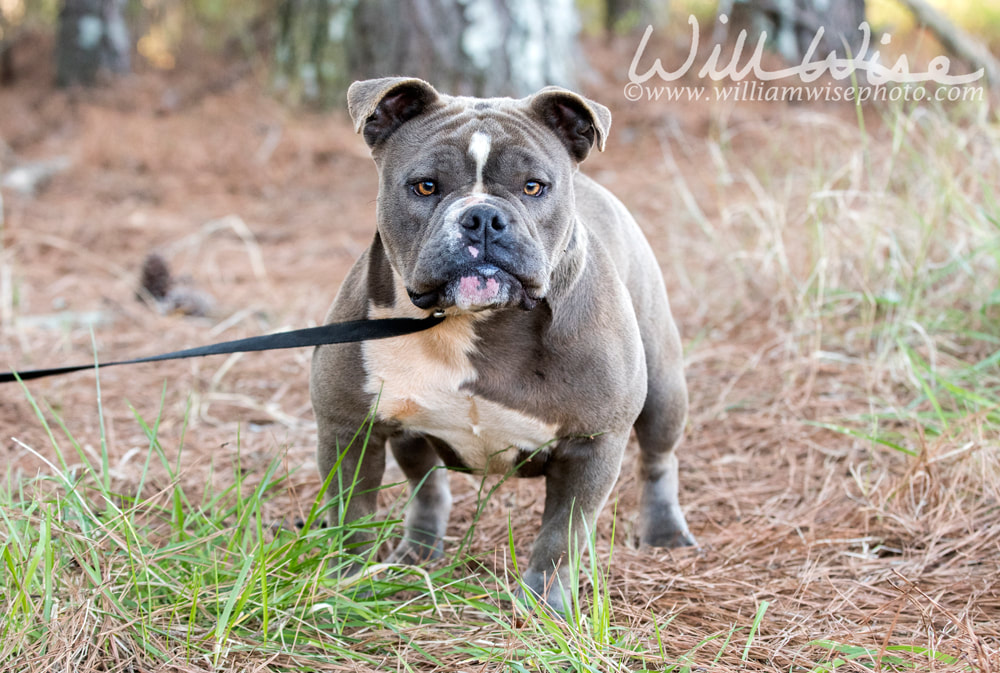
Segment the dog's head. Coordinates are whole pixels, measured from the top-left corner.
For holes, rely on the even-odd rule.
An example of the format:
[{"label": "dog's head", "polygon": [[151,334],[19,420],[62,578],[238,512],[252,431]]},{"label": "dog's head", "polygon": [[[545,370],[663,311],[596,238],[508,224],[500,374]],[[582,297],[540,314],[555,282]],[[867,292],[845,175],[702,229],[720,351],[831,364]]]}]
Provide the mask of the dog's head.
[{"label": "dog's head", "polygon": [[413,303],[420,308],[470,311],[515,306],[530,309],[546,296],[559,259],[571,242],[577,225],[573,181],[577,167],[595,147],[603,149],[611,121],[609,109],[570,91],[552,86],[521,100],[504,98],[482,99],[441,95],[425,81],[411,78],[387,78],[353,83],[348,93],[349,110],[357,131],[363,134],[379,169],[378,230],[391,264],[402,279]]}]

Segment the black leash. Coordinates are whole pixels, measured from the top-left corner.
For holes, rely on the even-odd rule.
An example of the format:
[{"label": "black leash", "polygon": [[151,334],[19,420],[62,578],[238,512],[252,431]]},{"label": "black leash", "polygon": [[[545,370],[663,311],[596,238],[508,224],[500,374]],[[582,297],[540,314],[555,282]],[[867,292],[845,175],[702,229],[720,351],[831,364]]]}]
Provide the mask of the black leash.
[{"label": "black leash", "polygon": [[433,315],[425,318],[395,318],[351,321],[230,341],[151,356],[119,361],[33,370],[0,373],[0,383],[14,382],[19,379],[25,381],[90,369],[206,356],[210,355],[283,349],[389,338],[414,333],[431,328],[443,321],[443,316]]}]

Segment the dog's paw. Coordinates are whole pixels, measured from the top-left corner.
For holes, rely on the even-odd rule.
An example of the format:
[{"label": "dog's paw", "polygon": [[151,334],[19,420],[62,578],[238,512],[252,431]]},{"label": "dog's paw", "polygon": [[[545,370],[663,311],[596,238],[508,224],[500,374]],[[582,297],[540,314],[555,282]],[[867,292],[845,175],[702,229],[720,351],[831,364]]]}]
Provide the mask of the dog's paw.
[{"label": "dog's paw", "polygon": [[418,565],[441,558],[443,554],[443,541],[439,540],[432,544],[425,543],[410,539],[404,539],[390,554],[387,559],[387,563],[411,565]]},{"label": "dog's paw", "polygon": [[569,590],[557,573],[545,573],[529,570],[523,575],[523,581],[514,594],[515,604],[529,611],[535,608],[542,610],[553,616],[561,618],[566,618],[572,606],[572,598],[569,594]]},{"label": "dog's paw", "polygon": [[644,503],[642,515],[640,516],[639,537],[640,546],[663,548],[697,547],[697,542],[689,530],[681,509],[674,503],[655,499],[650,502]]},{"label": "dog's paw", "polygon": [[640,539],[641,546],[661,548],[671,548],[698,547],[698,543],[691,533],[685,529],[680,530],[676,529],[670,530],[654,530],[643,533]]}]

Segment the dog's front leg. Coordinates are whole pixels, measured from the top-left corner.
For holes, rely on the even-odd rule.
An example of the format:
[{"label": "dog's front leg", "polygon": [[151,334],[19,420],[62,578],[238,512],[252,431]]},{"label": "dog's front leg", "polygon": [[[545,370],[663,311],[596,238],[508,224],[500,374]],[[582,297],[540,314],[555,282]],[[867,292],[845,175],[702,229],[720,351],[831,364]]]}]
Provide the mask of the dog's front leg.
[{"label": "dog's front leg", "polygon": [[411,494],[411,500],[406,509],[403,537],[389,558],[390,562],[413,564],[442,557],[443,551],[443,540],[446,530],[452,502],[447,475],[433,446],[434,440],[423,435],[401,434],[390,439],[389,443],[398,464],[409,482]]},{"label": "dog's front leg", "polygon": [[572,606],[572,581],[569,552],[580,555],[587,545],[587,536],[593,532],[598,515],[613,487],[619,474],[622,458],[628,439],[628,432],[604,434],[593,438],[575,438],[561,441],[546,464],[546,498],[541,528],[534,544],[528,569],[523,575],[524,584],[536,597],[540,597],[555,612],[565,615]]},{"label": "dog's front leg", "polygon": [[375,537],[369,526],[350,531],[351,524],[372,518],[376,511],[378,490],[381,484],[385,466],[385,437],[374,431],[366,438],[364,430],[347,430],[318,417],[319,439],[317,457],[321,476],[329,482],[326,494],[329,503],[327,521],[330,526],[343,528],[345,532],[344,545],[346,550],[361,557],[369,551]]}]

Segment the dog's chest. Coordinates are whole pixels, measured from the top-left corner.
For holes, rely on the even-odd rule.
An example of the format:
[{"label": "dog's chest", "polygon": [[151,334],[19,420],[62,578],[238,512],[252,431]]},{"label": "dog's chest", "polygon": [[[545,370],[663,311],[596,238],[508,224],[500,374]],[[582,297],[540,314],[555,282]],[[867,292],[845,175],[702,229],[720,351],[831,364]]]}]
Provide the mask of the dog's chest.
[{"label": "dog's chest", "polygon": [[467,387],[477,376],[468,356],[476,346],[471,316],[451,317],[433,330],[386,340],[364,342],[362,349],[366,373],[365,390],[378,398],[377,418],[395,422],[412,431],[429,434],[447,442],[469,468],[485,472],[507,472],[522,451],[546,450],[556,438],[556,426],[474,394]]}]

